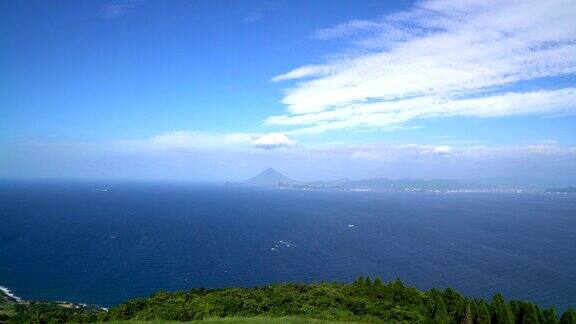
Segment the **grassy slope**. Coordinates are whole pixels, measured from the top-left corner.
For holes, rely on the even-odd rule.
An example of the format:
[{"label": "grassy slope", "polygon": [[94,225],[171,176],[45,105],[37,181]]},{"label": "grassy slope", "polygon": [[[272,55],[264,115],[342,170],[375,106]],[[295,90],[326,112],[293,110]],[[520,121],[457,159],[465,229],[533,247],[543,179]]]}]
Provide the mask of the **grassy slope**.
[{"label": "grassy slope", "polygon": [[2,323],[4,318],[6,317],[10,317],[15,315],[14,304],[12,300],[6,295],[1,291],[0,292],[0,323]]},{"label": "grassy slope", "polygon": [[[347,322],[327,321],[310,319],[292,318],[288,317],[280,318],[251,317],[249,318],[233,318],[213,319],[209,319],[198,321],[186,322],[183,323],[199,324],[250,324],[254,323],[269,324],[342,324],[346,323],[350,324],[354,324],[359,322]],[[173,324],[182,323],[184,322],[160,321],[113,321],[105,323],[112,324]]]}]

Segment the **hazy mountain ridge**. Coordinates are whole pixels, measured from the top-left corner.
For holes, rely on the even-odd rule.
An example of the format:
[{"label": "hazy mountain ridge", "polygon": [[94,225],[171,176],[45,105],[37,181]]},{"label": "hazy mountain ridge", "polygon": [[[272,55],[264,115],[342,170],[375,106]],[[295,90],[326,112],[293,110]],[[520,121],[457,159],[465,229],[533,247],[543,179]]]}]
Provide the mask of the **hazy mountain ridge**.
[{"label": "hazy mountain ridge", "polygon": [[400,179],[379,178],[363,179],[359,180],[343,179],[323,181],[296,181],[271,168],[269,168],[254,177],[247,180],[244,184],[273,187],[278,187],[282,189],[305,190],[329,190],[352,191],[412,191],[445,192],[510,192],[514,193],[535,192],[558,193],[575,193],[576,189],[572,186],[559,186],[557,181],[525,178],[497,178],[475,179],[412,179],[408,178]]}]

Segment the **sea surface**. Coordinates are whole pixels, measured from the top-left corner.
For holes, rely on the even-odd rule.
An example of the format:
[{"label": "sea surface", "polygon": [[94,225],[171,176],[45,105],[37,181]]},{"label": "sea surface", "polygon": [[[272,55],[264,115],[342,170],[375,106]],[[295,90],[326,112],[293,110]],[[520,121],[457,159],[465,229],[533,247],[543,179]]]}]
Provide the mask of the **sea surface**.
[{"label": "sea surface", "polygon": [[387,281],[399,277],[406,283],[422,289],[452,287],[469,296],[491,298],[494,293],[501,292],[507,297],[534,301],[544,307],[554,305],[560,310],[576,305],[576,195],[534,194],[477,194],[342,192],[297,191],[220,185],[172,183],[12,182],[0,182],[0,284],[24,299],[61,300],[111,306],[130,298],[146,296],[158,290],[182,290],[198,287],[252,286],[279,282],[352,281],[359,276],[377,276]]}]

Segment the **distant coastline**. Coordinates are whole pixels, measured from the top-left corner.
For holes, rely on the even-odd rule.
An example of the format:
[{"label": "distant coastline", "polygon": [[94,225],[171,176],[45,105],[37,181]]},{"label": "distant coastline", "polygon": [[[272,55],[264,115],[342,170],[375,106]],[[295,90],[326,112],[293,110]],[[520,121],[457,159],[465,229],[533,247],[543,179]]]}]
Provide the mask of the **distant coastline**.
[{"label": "distant coastline", "polygon": [[416,179],[407,178],[401,179],[379,178],[372,178],[357,180],[346,179],[323,181],[298,181],[290,178],[272,168],[269,168],[259,174],[241,183],[227,182],[228,185],[239,185],[256,186],[281,189],[285,190],[322,191],[380,192],[418,192],[441,193],[513,193],[517,194],[526,193],[576,193],[576,186],[558,186],[558,183],[549,180],[520,178],[464,179]]}]

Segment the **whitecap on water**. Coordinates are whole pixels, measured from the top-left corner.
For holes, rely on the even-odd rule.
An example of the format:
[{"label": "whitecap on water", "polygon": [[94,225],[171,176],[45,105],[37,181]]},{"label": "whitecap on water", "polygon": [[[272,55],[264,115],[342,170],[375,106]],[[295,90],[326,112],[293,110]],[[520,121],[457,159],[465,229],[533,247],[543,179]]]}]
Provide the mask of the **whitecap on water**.
[{"label": "whitecap on water", "polygon": [[0,286],[0,291],[1,291],[6,295],[14,300],[18,301],[19,303],[21,300],[22,299],[18,297],[12,293],[10,289],[6,288],[7,287]]},{"label": "whitecap on water", "polygon": [[281,240],[274,243],[273,247],[270,248],[271,251],[278,251],[286,249],[294,248],[298,246],[298,245],[295,244],[284,240]]}]

